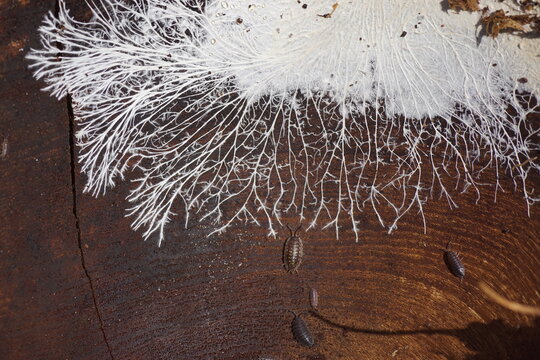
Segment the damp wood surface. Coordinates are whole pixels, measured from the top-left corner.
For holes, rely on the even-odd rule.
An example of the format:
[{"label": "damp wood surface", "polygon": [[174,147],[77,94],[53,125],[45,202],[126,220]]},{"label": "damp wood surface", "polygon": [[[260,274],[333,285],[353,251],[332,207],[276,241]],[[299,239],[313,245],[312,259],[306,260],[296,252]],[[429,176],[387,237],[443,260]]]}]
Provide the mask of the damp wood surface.
[{"label": "damp wood surface", "polygon": [[[506,192],[499,191],[495,203],[493,189],[483,187],[481,199],[472,191],[455,196],[459,208],[450,210],[445,199],[432,198],[426,205],[427,234],[420,217],[413,212],[406,216],[392,235],[387,234],[368,210],[362,214],[360,243],[346,227],[337,241],[333,229],[297,232],[304,243],[304,258],[297,274],[287,274],[282,265],[282,246],[290,232],[283,226],[277,238],[271,238],[264,227],[237,225],[220,236],[205,237],[213,228],[207,223],[194,221],[185,229],[181,220],[170,223],[166,240],[160,249],[154,241],[142,242],[141,234],[132,231],[124,210],[130,183],[122,184],[97,199],[82,193],[84,178],[72,156],[70,121],[65,100],[57,101],[39,90],[44,84],[34,81],[23,57],[30,47],[38,47],[36,30],[46,12],[54,9],[54,1],[0,1],[0,140],[8,145],[0,161],[0,359],[412,359],[529,359],[540,353],[540,322],[533,317],[514,313],[488,300],[478,287],[481,280],[510,300],[532,305],[540,305],[540,208],[534,206],[528,218],[524,199],[505,174],[500,179]],[[291,333],[292,312],[301,313],[317,344],[311,350],[298,344]],[[450,239],[452,251],[459,252],[467,271],[463,282],[450,274],[443,261],[443,250]],[[318,290],[318,313],[310,311],[309,288]],[[85,5],[73,0],[67,3],[77,16],[86,16]],[[282,220],[294,228],[298,223],[298,218],[292,215]],[[538,179],[533,185],[540,190]]]}]

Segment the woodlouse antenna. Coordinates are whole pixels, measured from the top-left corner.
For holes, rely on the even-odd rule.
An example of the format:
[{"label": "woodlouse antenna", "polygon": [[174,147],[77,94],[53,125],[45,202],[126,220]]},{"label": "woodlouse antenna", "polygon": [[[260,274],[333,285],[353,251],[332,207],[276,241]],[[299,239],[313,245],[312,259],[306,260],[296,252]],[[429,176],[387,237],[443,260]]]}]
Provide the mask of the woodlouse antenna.
[{"label": "woodlouse antenna", "polygon": [[293,237],[294,236],[293,233],[292,229],[290,228],[288,224],[286,224],[286,227],[289,229],[290,233],[290,237]]},{"label": "woodlouse antenna", "polygon": [[301,224],[295,229],[294,234],[293,236],[296,237],[297,232],[302,226],[302,224]]},{"label": "woodlouse antenna", "polygon": [[440,248],[438,249],[444,253],[447,253],[449,250],[450,242],[451,244],[452,240],[449,240],[447,243],[446,247],[442,248]]},{"label": "woodlouse antenna", "polygon": [[293,314],[295,318],[296,317],[297,317],[301,314],[297,314],[295,311],[288,309],[285,310]]},{"label": "woodlouse antenna", "polygon": [[286,226],[290,232],[290,237],[296,237],[296,235],[298,231],[299,230],[300,230],[303,224],[300,224],[294,231],[293,233],[293,231],[287,223]]},{"label": "woodlouse antenna", "polygon": [[298,313],[292,310],[288,309],[285,310],[291,313],[296,317],[303,316],[301,315],[309,313],[309,311],[303,311]]}]

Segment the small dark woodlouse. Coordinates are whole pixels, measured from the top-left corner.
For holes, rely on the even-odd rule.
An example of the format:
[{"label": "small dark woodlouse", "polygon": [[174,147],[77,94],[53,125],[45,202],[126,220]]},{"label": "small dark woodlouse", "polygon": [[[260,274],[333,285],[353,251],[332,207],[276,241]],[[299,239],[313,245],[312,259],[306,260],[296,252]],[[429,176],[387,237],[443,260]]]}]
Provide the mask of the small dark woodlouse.
[{"label": "small dark woodlouse", "polygon": [[292,332],[294,337],[298,343],[305,347],[311,348],[316,344],[304,320],[300,316],[293,312],[294,316],[295,316],[292,322]]},{"label": "small dark woodlouse", "polygon": [[315,288],[311,288],[310,291],[310,304],[313,310],[317,311],[317,310],[319,299],[318,293],[316,289]]},{"label": "small dark woodlouse", "polygon": [[301,225],[293,232],[287,224],[287,226],[290,232],[290,237],[285,241],[283,249],[283,260],[284,266],[287,272],[292,273],[296,273],[302,261],[303,253],[303,243],[301,239],[296,235],[298,230],[300,229]]},{"label": "small dark woodlouse", "polygon": [[453,275],[460,278],[462,280],[465,275],[465,268],[462,262],[457,253],[449,250],[449,246],[451,241],[448,241],[447,245],[443,255],[445,263],[448,268]]}]

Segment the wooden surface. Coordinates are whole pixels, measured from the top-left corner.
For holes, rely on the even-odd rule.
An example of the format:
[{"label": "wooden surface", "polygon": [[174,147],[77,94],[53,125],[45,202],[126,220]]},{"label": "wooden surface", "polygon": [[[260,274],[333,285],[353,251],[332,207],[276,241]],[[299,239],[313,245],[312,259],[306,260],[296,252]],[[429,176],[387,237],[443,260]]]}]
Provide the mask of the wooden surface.
[{"label": "wooden surface", "polygon": [[[239,226],[218,237],[205,238],[210,229],[202,223],[183,230],[180,221],[170,224],[168,237],[161,249],[153,242],[143,242],[139,233],[132,232],[124,215],[128,186],[121,185],[97,200],[81,192],[84,179],[73,164],[70,123],[65,100],[58,102],[39,90],[43,84],[33,80],[23,57],[30,47],[37,47],[36,29],[44,13],[54,8],[54,1],[0,1],[0,142],[7,138],[8,152],[0,161],[0,359],[414,359],[531,359],[540,355],[540,320],[514,313],[487,300],[478,288],[477,281],[484,281],[506,297],[528,304],[540,304],[540,210],[537,205],[528,218],[522,195],[513,192],[509,179],[502,179],[507,192],[499,192],[495,204],[492,191],[485,188],[478,204],[472,191],[457,197],[459,208],[451,211],[444,200],[431,199],[426,206],[427,234],[423,233],[422,221],[412,214],[404,218],[395,234],[387,235],[368,212],[362,219],[362,242],[356,244],[350,232],[336,240],[333,231],[299,232],[305,244],[305,258],[298,275],[287,274],[281,264],[281,246],[289,232],[284,228],[278,239],[267,238],[265,228]],[[309,310],[309,286],[318,288],[320,312],[303,314],[318,344],[312,349],[304,349],[294,341],[290,329],[293,311],[300,312]],[[441,250],[451,238],[453,249],[461,253],[468,273],[462,282],[450,275],[444,264]],[[71,2],[71,6],[82,11],[82,5]]]}]

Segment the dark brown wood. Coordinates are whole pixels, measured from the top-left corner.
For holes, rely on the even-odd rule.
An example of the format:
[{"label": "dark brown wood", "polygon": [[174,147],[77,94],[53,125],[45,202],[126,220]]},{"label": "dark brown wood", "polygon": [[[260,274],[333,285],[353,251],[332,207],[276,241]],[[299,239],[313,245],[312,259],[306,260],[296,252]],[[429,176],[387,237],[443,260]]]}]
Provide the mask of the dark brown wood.
[{"label": "dark brown wood", "polygon": [[7,144],[5,154],[0,160],[0,359],[105,359],[107,355],[92,299],[88,281],[83,270],[78,246],[73,210],[68,122],[65,101],[58,102],[39,90],[42,85],[33,79],[23,57],[30,47],[38,47],[36,29],[43,15],[55,5],[52,1],[0,1],[0,142]]},{"label": "dark brown wood", "polygon": [[[451,211],[444,200],[431,199],[426,206],[427,234],[419,217],[409,213],[390,236],[378,225],[369,210],[362,214],[362,237],[357,244],[347,227],[337,240],[332,230],[299,231],[304,243],[304,259],[297,275],[284,272],[281,259],[283,242],[290,234],[284,226],[277,239],[267,237],[267,229],[240,225],[220,236],[206,237],[212,227],[195,221],[185,230],[180,218],[169,225],[167,238],[160,249],[154,241],[142,242],[141,235],[130,230],[130,219],[124,217],[129,184],[122,184],[97,200],[82,192],[84,177],[70,165],[70,130],[65,102],[58,102],[38,90],[41,85],[33,80],[19,51],[1,58],[0,82],[0,136],[8,137],[8,155],[0,161],[0,359],[133,359],[526,359],[539,352],[540,323],[532,317],[511,312],[488,300],[477,286],[483,280],[507,298],[528,304],[540,304],[540,220],[540,209],[536,206],[528,218],[521,194],[512,192],[509,178],[502,178],[506,193],[499,192],[495,204],[492,191],[484,188],[479,202],[471,191],[456,197],[460,208]],[[36,28],[46,10],[55,8],[52,1],[15,2],[12,8],[9,1],[1,3],[0,38],[3,48],[13,39],[24,39],[24,50],[36,45]],[[291,311],[301,313],[318,345],[309,350],[300,346],[291,335]],[[462,282],[450,274],[443,261],[443,250],[450,239],[453,251],[459,252],[468,271]],[[309,288],[316,288],[319,296],[318,312],[309,312]],[[284,223],[299,224],[299,219],[290,216]]]}]

